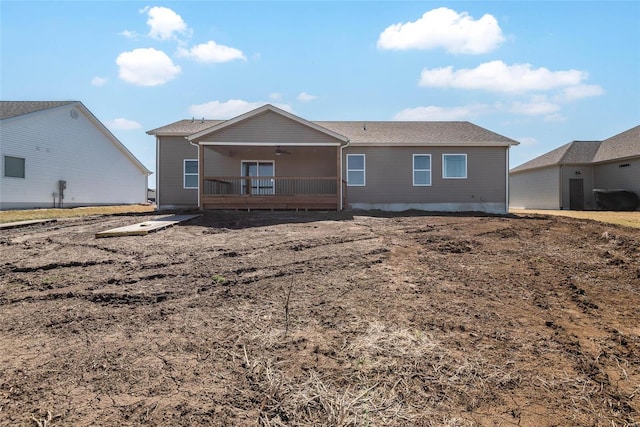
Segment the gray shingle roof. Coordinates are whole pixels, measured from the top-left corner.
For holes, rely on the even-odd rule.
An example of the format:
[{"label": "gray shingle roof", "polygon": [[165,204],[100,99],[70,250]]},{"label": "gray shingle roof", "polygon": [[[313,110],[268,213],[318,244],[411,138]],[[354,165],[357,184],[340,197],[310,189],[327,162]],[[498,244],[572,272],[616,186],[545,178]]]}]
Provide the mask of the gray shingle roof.
[{"label": "gray shingle roof", "polygon": [[77,101],[0,101],[0,119],[5,119],[43,110],[49,109],[79,102]]},{"label": "gray shingle roof", "polygon": [[[382,121],[312,121],[310,122],[348,138],[352,144],[386,144],[390,143],[429,144],[468,143],[488,143],[510,145],[518,143],[513,140],[468,122],[444,122],[426,121],[422,122]],[[146,132],[151,135],[174,136],[188,136],[224,122],[223,120],[181,120]]]},{"label": "gray shingle roof", "polygon": [[578,164],[591,163],[601,145],[601,141],[573,141],[562,159],[560,163],[565,164]]},{"label": "gray shingle roof", "polygon": [[150,135],[175,136],[188,136],[219,124],[226,120],[211,120],[189,119],[187,120],[182,120],[147,131],[146,133]]},{"label": "gray shingle roof", "polygon": [[601,144],[601,141],[573,141],[529,161],[511,170],[511,173],[551,166],[563,164],[587,164],[592,162]]},{"label": "gray shingle roof", "polygon": [[516,173],[539,168],[564,164],[579,164],[600,163],[613,160],[640,156],[640,125],[630,129],[603,141],[574,141],[564,145],[531,160],[510,170],[510,173]]},{"label": "gray shingle roof", "polygon": [[389,143],[432,144],[463,143],[491,143],[518,144],[514,140],[495,133],[466,121],[337,121],[314,121],[314,123],[340,134],[347,136],[352,144],[373,144],[378,143],[385,144]]},{"label": "gray shingle roof", "polygon": [[630,129],[603,141],[600,148],[594,158],[593,162],[603,162],[618,159],[640,156],[640,126],[635,127]]}]

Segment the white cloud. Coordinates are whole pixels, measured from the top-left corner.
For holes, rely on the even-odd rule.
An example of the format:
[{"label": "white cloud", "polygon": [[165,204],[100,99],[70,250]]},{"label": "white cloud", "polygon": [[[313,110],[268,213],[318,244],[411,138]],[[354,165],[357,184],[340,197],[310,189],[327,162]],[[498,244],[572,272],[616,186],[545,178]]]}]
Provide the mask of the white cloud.
[{"label": "white cloud", "polygon": [[545,121],[563,121],[567,119],[558,112],[562,109],[559,105],[550,101],[544,96],[535,96],[526,101],[512,101],[508,103],[496,102],[492,104],[483,104],[481,103],[450,107],[428,106],[423,106],[403,109],[394,116],[393,120],[406,121],[438,121],[461,120],[472,120],[480,116],[499,113],[503,114],[505,113],[528,117],[543,116]]},{"label": "white cloud", "polygon": [[269,95],[269,97],[270,99],[275,100],[281,100],[283,96],[282,94],[277,92],[274,92]]},{"label": "white cloud", "polygon": [[163,52],[152,48],[140,48],[129,52],[123,52],[117,57],[116,62],[119,67],[119,77],[126,82],[141,86],[154,86],[163,85],[177,76],[181,71],[180,66],[174,64],[172,60]]},{"label": "white cloud", "polygon": [[297,100],[303,102],[309,102],[314,100],[317,99],[317,96],[312,95],[305,92],[301,92],[297,97]]},{"label": "white cloud", "polygon": [[107,126],[111,129],[116,130],[134,130],[142,128],[141,124],[135,121],[123,118],[117,118],[107,122]]},{"label": "white cloud", "polygon": [[190,50],[182,48],[178,48],[178,56],[183,57],[188,57],[199,62],[208,63],[220,63],[240,59],[246,61],[246,58],[241,50],[227,46],[217,44],[213,41],[209,41],[206,43],[200,44],[193,47]]},{"label": "white cloud", "polygon": [[501,61],[497,60],[481,64],[473,69],[461,69],[454,71],[452,66],[433,69],[423,69],[419,82],[419,86],[430,87],[448,87],[466,89],[479,89],[491,91],[513,93],[544,90],[580,85],[583,80],[587,78],[587,73],[578,70],[558,71],[551,71],[544,67],[533,69],[530,64],[522,64],[508,65]]},{"label": "white cloud", "polygon": [[556,113],[560,110],[560,106],[541,98],[535,98],[528,102],[519,102],[519,101],[512,103],[508,110],[510,112],[516,114],[530,116],[550,115],[551,114]]},{"label": "white cloud", "polygon": [[164,40],[174,39],[176,34],[183,34],[187,32],[188,28],[182,17],[171,9],[163,7],[148,7],[141,10],[142,13],[148,13],[148,18],[147,23],[150,28],[148,35],[153,38]]},{"label": "white cloud", "polygon": [[497,48],[505,40],[496,18],[487,13],[478,20],[474,20],[467,12],[459,12],[443,7],[425,12],[422,17],[414,22],[400,23],[389,26],[380,34],[377,44],[380,49],[404,50],[409,49],[432,49],[440,47],[451,53],[480,54],[489,52]]},{"label": "white cloud", "polygon": [[590,85],[580,84],[582,85],[571,86],[564,89],[562,91],[557,98],[558,102],[568,102],[585,98],[595,96],[599,96],[605,93],[604,89],[597,85]]},{"label": "white cloud", "polygon": [[124,30],[119,33],[118,34],[130,39],[137,39],[139,36],[140,35],[135,32],[136,31]]},{"label": "white cloud", "polygon": [[444,107],[430,106],[410,108],[405,109],[399,112],[394,116],[394,120],[401,121],[439,121],[462,120],[466,120],[491,111],[493,108],[485,104],[473,104],[473,105],[453,107]]},{"label": "white cloud", "polygon": [[99,87],[104,86],[108,81],[108,79],[102,77],[96,76],[91,81],[91,85]]},{"label": "white cloud", "polygon": [[[203,104],[193,105],[189,107],[190,114],[194,117],[201,117],[213,119],[229,119],[253,110],[267,104],[264,102],[252,102],[236,99],[232,99],[225,102],[215,101],[208,102]],[[275,104],[279,108],[291,112],[292,110],[290,106],[286,104]]]}]

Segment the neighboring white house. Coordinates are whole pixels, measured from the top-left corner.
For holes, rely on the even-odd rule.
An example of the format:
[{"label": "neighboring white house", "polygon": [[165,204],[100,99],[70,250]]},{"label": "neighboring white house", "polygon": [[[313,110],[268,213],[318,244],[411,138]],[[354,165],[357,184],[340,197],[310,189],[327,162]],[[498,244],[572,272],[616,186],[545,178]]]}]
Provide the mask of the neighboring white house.
[{"label": "neighboring white house", "polygon": [[640,125],[602,141],[573,141],[510,170],[510,208],[588,210],[598,208],[592,190],[624,190],[634,192],[640,197]]},{"label": "neighboring white house", "polygon": [[0,210],[11,209],[103,205],[143,203],[147,201],[147,180],[151,173],[80,101],[0,101]]}]

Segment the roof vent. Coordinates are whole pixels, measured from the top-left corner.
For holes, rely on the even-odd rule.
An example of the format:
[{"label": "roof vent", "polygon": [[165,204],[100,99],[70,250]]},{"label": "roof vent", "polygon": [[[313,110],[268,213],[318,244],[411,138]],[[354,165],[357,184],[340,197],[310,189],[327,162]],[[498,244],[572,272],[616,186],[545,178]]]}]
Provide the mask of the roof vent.
[{"label": "roof vent", "polygon": [[70,114],[71,118],[76,119],[78,118],[78,112],[74,109],[73,108],[70,112]]}]

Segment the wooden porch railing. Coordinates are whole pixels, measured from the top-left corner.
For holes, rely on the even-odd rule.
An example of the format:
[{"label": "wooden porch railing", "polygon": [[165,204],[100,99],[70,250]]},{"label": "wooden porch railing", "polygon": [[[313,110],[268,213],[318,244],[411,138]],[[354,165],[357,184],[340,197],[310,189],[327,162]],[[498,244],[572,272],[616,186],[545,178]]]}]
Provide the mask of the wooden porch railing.
[{"label": "wooden porch railing", "polygon": [[287,196],[338,195],[338,189],[336,177],[239,177],[203,177],[203,190],[202,194],[205,196],[226,196],[233,195],[256,196]]},{"label": "wooden porch railing", "polygon": [[339,204],[340,180],[336,177],[252,177],[226,176],[212,177],[208,176],[201,179],[201,209],[336,209],[340,208]]}]

